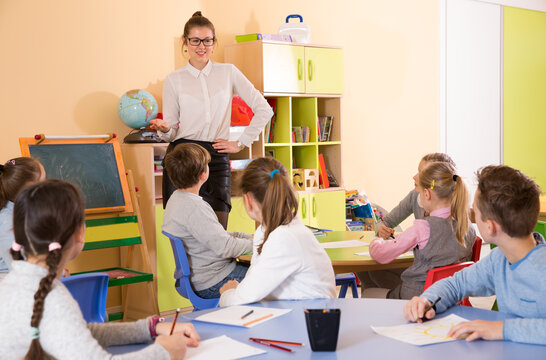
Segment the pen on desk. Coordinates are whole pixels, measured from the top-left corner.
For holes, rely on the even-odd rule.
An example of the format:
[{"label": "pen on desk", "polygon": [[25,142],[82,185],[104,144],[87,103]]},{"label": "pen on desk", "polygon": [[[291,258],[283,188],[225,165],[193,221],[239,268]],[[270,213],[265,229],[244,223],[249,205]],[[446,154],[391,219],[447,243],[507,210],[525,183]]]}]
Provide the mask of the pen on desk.
[{"label": "pen on desk", "polygon": [[263,316],[259,318],[252,320],[243,324],[243,326],[247,326],[254,323],[268,318],[273,316],[273,314],[269,314],[264,316]]},{"label": "pen on desk", "polygon": [[302,343],[294,342],[279,340],[272,340],[268,339],[256,338],[253,337],[248,339],[253,340],[257,340],[262,342],[273,343],[288,345],[295,346],[303,346],[304,344]]},{"label": "pen on desk", "polygon": [[441,297],[439,297],[433,302],[432,302],[430,306],[426,307],[424,312],[423,315],[423,317],[419,320],[426,321],[428,320],[425,315],[430,310],[441,300]]},{"label": "pen on desk", "polygon": [[249,338],[249,340],[259,344],[271,347],[288,352],[294,352],[294,350],[280,346],[267,342],[261,341],[253,338]]},{"label": "pen on desk", "polygon": [[250,310],[250,311],[241,316],[241,319],[243,319],[250,315],[254,312],[254,310]]},{"label": "pen on desk", "polygon": [[175,327],[176,326],[176,322],[180,312],[180,308],[177,308],[172,324],[170,331],[170,334],[168,335],[172,335]]}]

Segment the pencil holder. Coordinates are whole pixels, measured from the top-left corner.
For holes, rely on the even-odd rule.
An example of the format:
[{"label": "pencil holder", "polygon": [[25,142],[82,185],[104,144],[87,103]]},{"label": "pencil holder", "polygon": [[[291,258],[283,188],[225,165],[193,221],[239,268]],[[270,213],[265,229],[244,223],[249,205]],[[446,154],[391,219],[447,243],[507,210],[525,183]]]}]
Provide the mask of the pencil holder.
[{"label": "pencil holder", "polygon": [[304,309],[309,340],[313,351],[335,351],[337,346],[340,320],[340,309]]}]

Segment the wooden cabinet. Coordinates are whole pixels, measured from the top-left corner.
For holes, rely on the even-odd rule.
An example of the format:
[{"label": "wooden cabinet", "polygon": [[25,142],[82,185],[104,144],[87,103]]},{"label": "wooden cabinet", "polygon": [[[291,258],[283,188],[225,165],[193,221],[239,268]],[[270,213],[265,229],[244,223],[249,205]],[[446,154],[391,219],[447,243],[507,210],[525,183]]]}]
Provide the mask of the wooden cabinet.
[{"label": "wooden cabinet", "polygon": [[265,93],[311,94],[341,94],[343,90],[343,54],[341,49],[314,45],[294,45],[285,43],[262,41],[252,41],[225,46],[225,62],[235,64],[255,86],[259,90]]}]

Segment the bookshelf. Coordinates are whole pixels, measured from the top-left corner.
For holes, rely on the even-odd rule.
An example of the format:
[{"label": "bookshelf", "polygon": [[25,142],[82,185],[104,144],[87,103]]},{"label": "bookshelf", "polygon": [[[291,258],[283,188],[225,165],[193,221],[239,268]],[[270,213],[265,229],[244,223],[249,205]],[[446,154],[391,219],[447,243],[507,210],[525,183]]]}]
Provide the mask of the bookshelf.
[{"label": "bookshelf", "polygon": [[[236,155],[255,157],[272,155],[287,168],[292,178],[294,168],[319,169],[318,155],[323,154],[326,166],[337,180],[341,187],[304,191],[299,192],[299,214],[303,222],[307,225],[335,230],[345,230],[345,193],[343,187],[341,160],[342,151],[341,130],[341,104],[343,84],[342,50],[338,48],[316,45],[291,44],[272,41],[251,41],[225,46],[225,62],[234,64],[254,85],[268,99],[276,99],[275,123],[272,132],[273,141],[263,137],[264,133],[260,134],[260,139],[253,144],[251,153]],[[330,141],[323,142],[318,138],[318,116],[333,116]],[[308,127],[310,132],[309,142],[295,142],[291,134],[294,127]]]}]

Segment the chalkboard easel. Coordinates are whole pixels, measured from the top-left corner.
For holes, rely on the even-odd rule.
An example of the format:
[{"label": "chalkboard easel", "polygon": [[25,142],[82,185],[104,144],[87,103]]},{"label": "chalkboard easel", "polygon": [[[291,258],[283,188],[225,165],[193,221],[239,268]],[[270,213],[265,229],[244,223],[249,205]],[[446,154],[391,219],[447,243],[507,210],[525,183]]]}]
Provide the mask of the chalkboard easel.
[{"label": "chalkboard easel", "polygon": [[85,203],[87,214],[114,212],[133,212],[133,206],[129,191],[125,169],[117,137],[107,136],[57,137],[46,137],[41,134],[33,138],[19,138],[22,155],[35,158],[41,162],[45,169],[47,178],[55,178],[65,180],[78,185],[82,191]]}]

